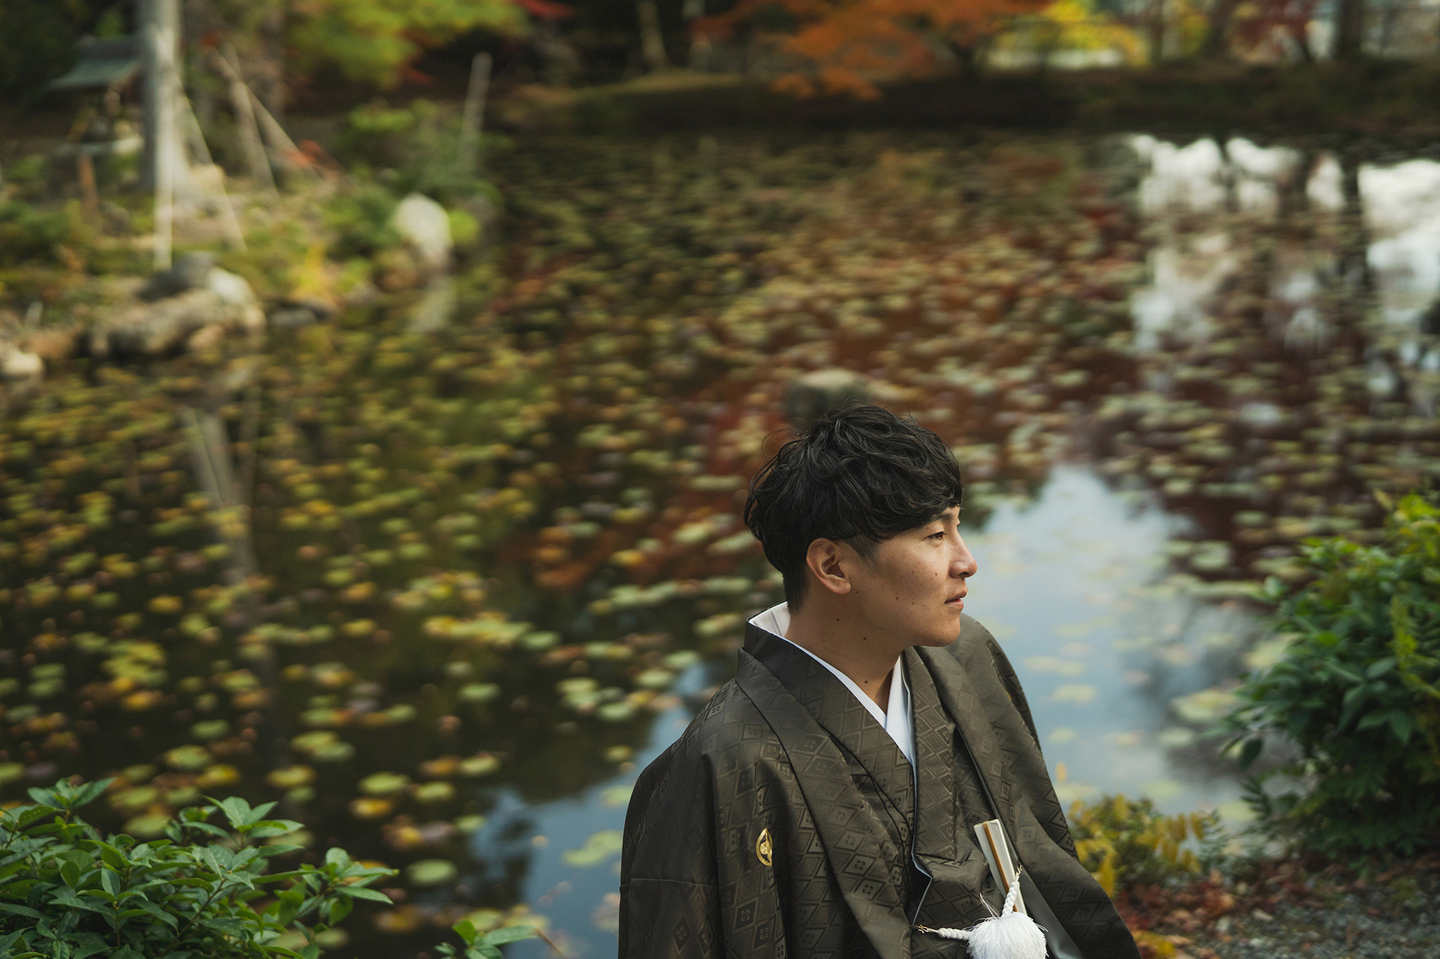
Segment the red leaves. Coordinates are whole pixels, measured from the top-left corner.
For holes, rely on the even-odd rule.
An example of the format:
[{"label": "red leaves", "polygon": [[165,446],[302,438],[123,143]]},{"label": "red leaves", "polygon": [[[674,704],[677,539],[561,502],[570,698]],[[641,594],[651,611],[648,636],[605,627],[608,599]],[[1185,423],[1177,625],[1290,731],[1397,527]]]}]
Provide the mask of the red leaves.
[{"label": "red leaves", "polygon": [[719,40],[743,25],[759,31],[777,7],[795,21],[794,31],[780,39],[780,47],[811,66],[780,77],[774,88],[804,97],[820,94],[841,94],[869,100],[879,96],[876,80],[925,73],[939,64],[932,38],[937,35],[950,48],[971,48],[978,40],[998,30],[1007,18],[1044,9],[1050,0],[743,0],[727,13],[695,22],[695,34]]}]

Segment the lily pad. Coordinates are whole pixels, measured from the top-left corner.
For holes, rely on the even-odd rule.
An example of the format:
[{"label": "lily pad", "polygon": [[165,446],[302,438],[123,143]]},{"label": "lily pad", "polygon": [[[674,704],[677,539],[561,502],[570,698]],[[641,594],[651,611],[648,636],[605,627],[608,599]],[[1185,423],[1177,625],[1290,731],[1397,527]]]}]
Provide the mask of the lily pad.
[{"label": "lily pad", "polygon": [[1229,690],[1211,688],[1171,700],[1171,707],[1180,718],[1187,722],[1195,724],[1208,724],[1233,711],[1239,704],[1239,699]]},{"label": "lily pad", "polygon": [[446,780],[438,780],[429,782],[417,784],[412,788],[412,793],[416,801],[427,804],[447,802],[454,798],[456,794],[455,786]]},{"label": "lily pad", "polygon": [[230,733],[230,724],[224,720],[208,720],[194,724],[191,728],[191,734],[198,739],[205,741],[210,741],[222,738]]},{"label": "lily pad", "polygon": [[1086,668],[1085,663],[1048,655],[1026,657],[1024,664],[1027,669],[1039,672],[1053,672],[1065,676],[1077,676],[1085,672]]},{"label": "lily pad", "polygon": [[312,767],[305,765],[292,765],[275,769],[269,772],[266,777],[266,781],[276,788],[284,790],[291,790],[298,787],[311,785],[315,780],[315,772]]},{"label": "lily pad", "polygon": [[123,833],[142,840],[153,839],[162,837],[170,820],[170,815],[162,813],[149,813],[132,818],[125,822],[121,828]]},{"label": "lily pad", "polygon": [[459,873],[454,863],[448,860],[436,859],[427,859],[415,862],[406,867],[404,874],[407,880],[414,885],[423,887],[440,885],[453,881]]},{"label": "lily pad", "polygon": [[561,855],[566,864],[577,867],[588,867],[597,865],[619,854],[623,844],[623,836],[620,830],[611,829],[599,831],[589,836],[581,848],[566,851]]},{"label": "lily pad", "polygon": [[188,771],[196,771],[204,768],[214,763],[214,758],[209,751],[199,745],[188,744],[168,750],[164,755],[164,759],[167,765],[174,769]]},{"label": "lily pad", "polygon": [[476,777],[486,775],[498,769],[500,765],[500,760],[492,754],[481,752],[460,762],[459,770],[460,774],[469,777]]},{"label": "lily pad", "polygon": [[1063,684],[1056,688],[1050,699],[1056,702],[1066,702],[1078,704],[1085,704],[1091,702],[1098,693],[1097,687],[1086,684]]},{"label": "lily pad", "polygon": [[367,820],[382,818],[388,816],[394,809],[394,801],[388,798],[370,797],[360,797],[351,801],[349,805],[352,813],[356,818]]},{"label": "lily pad", "polygon": [[359,784],[360,790],[370,796],[388,796],[404,791],[410,784],[410,778],[404,774],[388,772],[377,772],[364,777]]},{"label": "lily pad", "polygon": [[476,682],[466,684],[459,689],[458,696],[463,701],[473,703],[481,703],[490,701],[500,694],[501,689],[496,683],[482,683]]}]

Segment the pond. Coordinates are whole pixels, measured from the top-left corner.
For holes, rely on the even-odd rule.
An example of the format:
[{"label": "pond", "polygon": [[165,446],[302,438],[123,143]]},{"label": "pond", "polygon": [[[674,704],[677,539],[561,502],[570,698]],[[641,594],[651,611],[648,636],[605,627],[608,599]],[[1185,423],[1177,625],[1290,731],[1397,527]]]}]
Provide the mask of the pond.
[{"label": "pond", "polygon": [[[1299,582],[1298,543],[1315,534],[1372,538],[1383,514],[1371,491],[1402,492],[1439,476],[1440,176],[1433,160],[1322,144],[861,134],[815,139],[532,140],[493,160],[508,205],[503,260],[464,268],[458,314],[439,332],[413,329],[414,300],[401,296],[305,330],[274,333],[265,352],[172,359],[145,369],[77,366],[10,405],[0,425],[0,797],[66,775],[118,777],[93,818],[144,835],[198,797],[236,791],[304,823],[311,856],[334,843],[397,868],[392,907],[357,915],[339,955],[414,955],[466,914],[487,925],[540,915],[567,956],[612,953],[618,838],[630,785],[730,671],[745,616],[778,600],[778,584],[737,517],[745,484],[815,374],[858,373],[873,400],[911,411],[953,445],[968,477],[964,530],[980,564],[968,610],[996,633],[1023,679],[1058,787],[1068,801],[1117,791],[1150,795],[1165,809],[1215,808],[1241,818],[1237,772],[1204,734],[1244,671],[1278,655],[1248,595],[1265,576]],[[499,293],[482,304],[465,296],[499,271]],[[511,954],[540,957],[551,947],[529,941]]]}]

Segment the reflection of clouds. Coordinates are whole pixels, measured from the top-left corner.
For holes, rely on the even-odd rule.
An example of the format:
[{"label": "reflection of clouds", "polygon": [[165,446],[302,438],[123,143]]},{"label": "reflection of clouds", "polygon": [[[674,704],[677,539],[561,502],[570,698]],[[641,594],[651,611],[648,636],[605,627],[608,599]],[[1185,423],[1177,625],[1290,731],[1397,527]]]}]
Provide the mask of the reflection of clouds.
[{"label": "reflection of clouds", "polygon": [[1137,290],[1131,300],[1138,348],[1146,350],[1156,348],[1160,334],[1169,333],[1188,339],[1203,337],[1208,327],[1205,311],[1221,284],[1239,268],[1240,258],[1232,247],[1229,236],[1222,230],[1197,237],[1180,237],[1159,245],[1151,251],[1147,262],[1152,283]]},{"label": "reflection of clouds", "polygon": [[1246,139],[1236,137],[1226,143],[1226,152],[1232,164],[1246,175],[1275,182],[1290,178],[1299,161],[1299,153],[1294,149],[1282,147],[1261,147]]},{"label": "reflection of clouds", "polygon": [[1226,192],[1221,177],[1224,165],[1219,146],[1211,139],[1202,139],[1181,148],[1146,135],[1141,135],[1131,138],[1131,146],[1141,158],[1151,161],[1151,171],[1140,184],[1139,206],[1143,214],[1153,214],[1176,208],[1200,211],[1223,208]]},{"label": "reflection of clouds", "polygon": [[1225,152],[1231,162],[1230,175],[1235,179],[1236,203],[1239,209],[1252,212],[1272,212],[1278,210],[1281,185],[1286,183],[1293,177],[1300,162],[1299,152],[1289,148],[1269,148],[1261,147],[1243,138],[1233,138],[1226,143]]},{"label": "reflection of clouds", "polygon": [[1225,208],[1229,188],[1233,186],[1233,202],[1238,209],[1251,212],[1270,212],[1278,208],[1280,187],[1294,176],[1300,162],[1299,151],[1283,147],[1263,147],[1243,138],[1231,138],[1222,149],[1214,139],[1201,139],[1183,147],[1165,143],[1147,135],[1131,137],[1130,145],[1141,158],[1150,162],[1151,170],[1141,183],[1139,201],[1142,213],[1151,214],[1172,210],[1204,212]]},{"label": "reflection of clouds", "polygon": [[1440,292],[1440,162],[1416,159],[1390,167],[1362,166],[1358,174],[1365,221],[1373,239],[1367,255],[1385,319],[1394,323],[1413,323]]},{"label": "reflection of clouds", "polygon": [[1330,342],[1331,327],[1316,304],[1323,289],[1321,275],[1330,268],[1329,258],[1304,243],[1289,242],[1279,245],[1276,251],[1271,280],[1271,296],[1266,315],[1267,324],[1282,330],[1286,344],[1293,349],[1321,349]]},{"label": "reflection of clouds", "polygon": [[[1389,166],[1363,165],[1357,171],[1360,200],[1370,240],[1367,258],[1384,319],[1396,324],[1413,324],[1440,295],[1440,162],[1418,159]],[[1180,146],[1143,135],[1130,137],[1130,145],[1151,168],[1137,188],[1141,215],[1154,219],[1189,213],[1219,213],[1228,208],[1247,214],[1278,215],[1281,194],[1302,174],[1302,153],[1286,147],[1263,147],[1238,136],[1221,145],[1210,138]],[[1131,296],[1139,348],[1154,349],[1160,334],[1169,332],[1190,340],[1204,334],[1204,318],[1225,280],[1253,264],[1239,253],[1245,237],[1220,228],[1195,236],[1182,231],[1162,239],[1149,255],[1150,283]],[[1270,308],[1267,317],[1293,347],[1319,349],[1329,341],[1330,326],[1320,305],[1325,290],[1346,272],[1339,261],[1345,252],[1310,239],[1302,246],[1281,246],[1272,264]],[[1344,209],[1344,171],[1337,157],[1325,153],[1312,165],[1303,188],[1312,214],[1334,214]]]},{"label": "reflection of clouds", "polygon": [[1343,183],[1343,171],[1337,159],[1332,154],[1325,154],[1316,162],[1306,186],[1306,194],[1312,206],[1331,211],[1340,211],[1344,206]]}]

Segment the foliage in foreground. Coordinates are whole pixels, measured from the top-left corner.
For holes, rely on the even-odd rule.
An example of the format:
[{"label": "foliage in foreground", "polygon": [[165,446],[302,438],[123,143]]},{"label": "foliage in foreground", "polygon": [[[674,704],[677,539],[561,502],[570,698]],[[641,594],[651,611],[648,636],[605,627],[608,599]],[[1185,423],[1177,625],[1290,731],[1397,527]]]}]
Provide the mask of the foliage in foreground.
[{"label": "foliage in foreground", "polygon": [[[1343,539],[1310,542],[1304,555],[1317,577],[1311,584],[1283,600],[1278,584],[1271,583],[1271,598],[1279,603],[1274,626],[1293,637],[1282,659],[1239,691],[1246,703],[1227,720],[1243,741],[1241,760],[1248,765],[1260,753],[1266,735],[1280,735],[1299,745],[1302,758],[1255,780],[1249,797],[1264,826],[1322,852],[1391,850],[1407,855],[1440,839],[1440,601],[1440,506],[1414,493],[1392,507],[1383,542],[1368,548]],[[1277,774],[1296,777],[1306,788],[1271,794],[1263,783]]]},{"label": "foliage in foreground", "polygon": [[537,927],[529,925],[519,925],[503,927],[481,934],[470,920],[463,920],[452,927],[465,943],[465,948],[458,950],[447,942],[439,945],[436,950],[446,959],[501,959],[500,946],[513,942],[535,937],[538,933]]},{"label": "foliage in foreground", "polygon": [[[1173,879],[1192,878],[1201,874],[1212,864],[1220,831],[1218,814],[1191,812],[1171,816],[1159,812],[1149,798],[1130,800],[1122,795],[1105,796],[1088,805],[1076,802],[1068,812],[1079,858],[1110,896],[1135,887],[1161,885]],[[1192,839],[1199,847],[1199,853],[1185,844]]]},{"label": "foliage in foreground", "polygon": [[[104,836],[75,816],[75,810],[102,794],[111,780],[76,786],[60,781],[53,789],[30,789],[34,803],[0,811],[0,954],[16,958],[103,955],[123,959],[162,956],[167,959],[249,957],[315,957],[320,952],[316,936],[348,915],[356,899],[391,901],[366,885],[394,871],[355,862],[340,848],[329,849],[322,865],[265,875],[268,857],[299,850],[300,846],[264,843],[300,829],[299,822],[265,819],[274,802],[253,808],[236,796],[211,805],[182,810],[166,829],[169,838],[141,843],[126,835]],[[305,943],[297,952],[276,943],[287,931]],[[224,814],[228,828],[206,821],[217,808]],[[283,884],[276,892],[262,888],[271,883]]]}]

